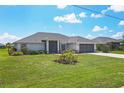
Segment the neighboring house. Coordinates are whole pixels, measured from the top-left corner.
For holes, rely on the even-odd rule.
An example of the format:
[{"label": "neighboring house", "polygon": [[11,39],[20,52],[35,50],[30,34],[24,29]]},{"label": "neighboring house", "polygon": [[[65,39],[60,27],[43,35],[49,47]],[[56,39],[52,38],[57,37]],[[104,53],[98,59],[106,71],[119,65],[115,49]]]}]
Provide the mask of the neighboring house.
[{"label": "neighboring house", "polygon": [[32,51],[43,50],[47,51],[49,53],[60,53],[67,49],[72,49],[79,53],[95,52],[96,50],[96,44],[91,40],[81,37],[69,37],[61,34],[55,33],[37,32],[39,33],[37,33],[22,39],[15,42],[14,41],[14,45],[17,50],[17,51],[21,51],[22,46],[23,47],[27,48],[27,49]]},{"label": "neighboring house", "polygon": [[97,37],[93,39],[91,39],[95,42],[97,43],[95,44],[106,44],[111,42],[115,43],[119,43],[119,40],[113,39],[114,38],[104,37]]},{"label": "neighboring house", "polygon": [[0,43],[0,48],[5,48],[5,45]]},{"label": "neighboring house", "polygon": [[96,37],[98,38],[94,38],[93,40],[97,45],[101,44],[105,44],[110,46],[112,50],[113,49],[116,49],[119,45],[120,47],[120,41],[119,40],[107,37]]}]

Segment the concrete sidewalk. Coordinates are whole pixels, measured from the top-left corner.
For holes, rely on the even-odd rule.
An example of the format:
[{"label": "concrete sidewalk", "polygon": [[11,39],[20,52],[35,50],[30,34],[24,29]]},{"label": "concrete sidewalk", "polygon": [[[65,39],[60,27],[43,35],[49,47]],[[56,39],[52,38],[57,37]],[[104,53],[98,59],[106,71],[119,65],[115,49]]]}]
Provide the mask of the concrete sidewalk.
[{"label": "concrete sidewalk", "polygon": [[101,56],[113,57],[116,58],[124,58],[124,55],[123,54],[119,54],[107,53],[87,53],[89,54]]}]

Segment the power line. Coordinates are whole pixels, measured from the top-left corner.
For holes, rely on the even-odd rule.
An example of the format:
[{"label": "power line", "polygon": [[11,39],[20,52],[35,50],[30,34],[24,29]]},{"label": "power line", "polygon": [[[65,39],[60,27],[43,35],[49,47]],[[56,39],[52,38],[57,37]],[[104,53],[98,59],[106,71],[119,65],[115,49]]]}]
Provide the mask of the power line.
[{"label": "power line", "polygon": [[85,10],[99,14],[113,18],[119,20],[124,20],[123,18],[116,17],[108,14],[104,14],[100,12],[93,10],[83,7],[76,5],[72,5],[72,6]]}]

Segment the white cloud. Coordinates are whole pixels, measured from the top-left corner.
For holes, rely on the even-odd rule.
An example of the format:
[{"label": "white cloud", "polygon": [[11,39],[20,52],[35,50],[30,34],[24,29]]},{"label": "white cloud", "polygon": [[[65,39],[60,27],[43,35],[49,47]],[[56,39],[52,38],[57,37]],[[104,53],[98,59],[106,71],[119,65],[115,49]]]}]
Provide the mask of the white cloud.
[{"label": "white cloud", "polygon": [[91,16],[93,18],[100,18],[104,16],[101,14],[96,14],[92,13]]},{"label": "white cloud", "polygon": [[78,15],[82,18],[87,17],[86,13],[84,12],[82,12]]},{"label": "white cloud", "polygon": [[124,20],[120,21],[118,25],[120,25],[124,26]]},{"label": "white cloud", "polygon": [[63,28],[63,26],[62,25],[58,25],[59,28]]},{"label": "white cloud", "polygon": [[102,10],[101,13],[104,14],[108,11],[119,12],[124,12],[124,6],[118,5],[112,5],[106,9]]},{"label": "white cloud", "polygon": [[96,32],[108,30],[108,27],[107,26],[101,27],[97,25],[93,27],[95,28],[92,29],[93,32]]},{"label": "white cloud", "polygon": [[95,38],[91,35],[89,34],[85,37],[89,39]]},{"label": "white cloud", "polygon": [[57,5],[57,8],[62,9],[66,8],[68,6],[66,5]]},{"label": "white cloud", "polygon": [[104,14],[109,10],[107,9],[103,10],[102,9],[101,13]]},{"label": "white cloud", "polygon": [[122,39],[123,38],[124,32],[118,32],[111,37],[117,39]]},{"label": "white cloud", "polygon": [[63,16],[58,16],[54,17],[54,21],[59,22],[72,23],[73,24],[78,23],[82,23],[82,21],[76,17],[77,16],[73,13],[70,13],[72,14],[68,14]]},{"label": "white cloud", "polygon": [[14,42],[15,41],[19,39],[20,39],[20,38],[14,35],[7,33],[2,33],[4,34],[0,35],[0,43],[1,43]]},{"label": "white cloud", "polygon": [[115,12],[124,12],[124,6],[118,5],[113,5],[107,8],[109,9],[106,10],[111,10]]}]

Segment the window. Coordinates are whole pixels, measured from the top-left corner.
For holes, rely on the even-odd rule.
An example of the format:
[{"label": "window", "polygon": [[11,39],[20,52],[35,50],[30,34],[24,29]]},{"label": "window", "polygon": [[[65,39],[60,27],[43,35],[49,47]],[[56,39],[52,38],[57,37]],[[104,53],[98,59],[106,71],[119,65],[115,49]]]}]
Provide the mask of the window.
[{"label": "window", "polygon": [[26,48],[26,44],[21,44],[21,48]]}]

